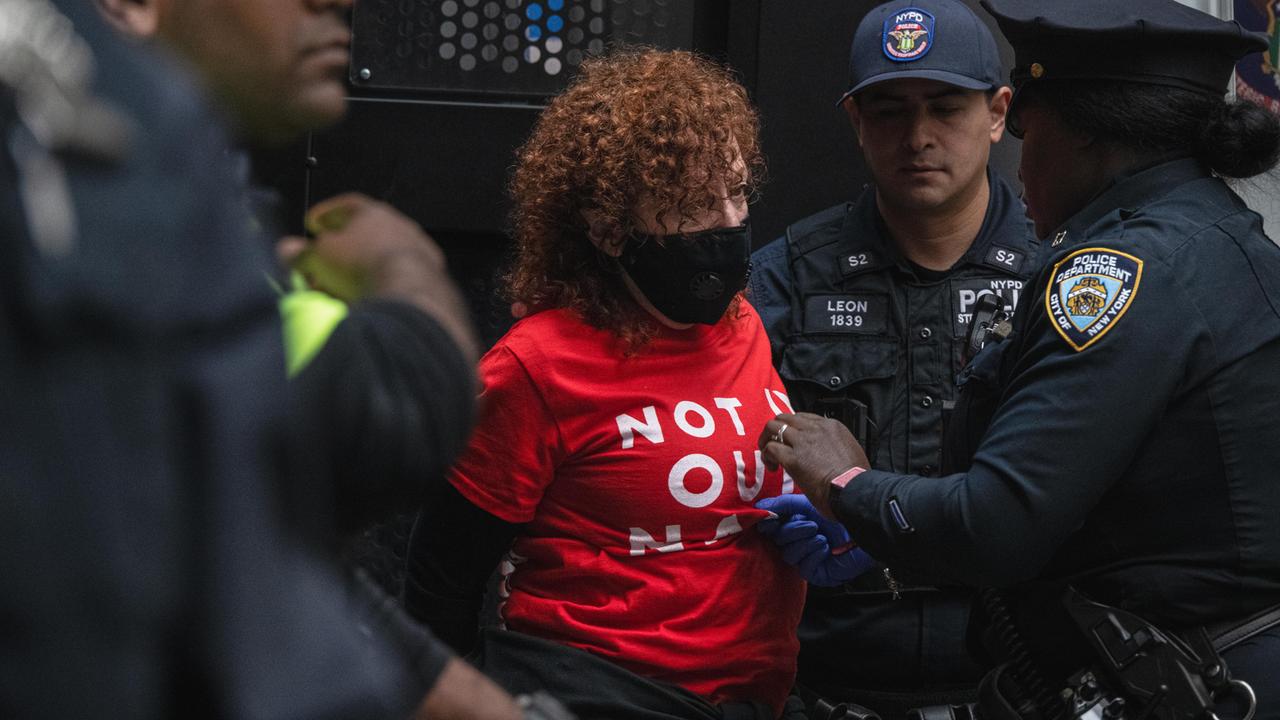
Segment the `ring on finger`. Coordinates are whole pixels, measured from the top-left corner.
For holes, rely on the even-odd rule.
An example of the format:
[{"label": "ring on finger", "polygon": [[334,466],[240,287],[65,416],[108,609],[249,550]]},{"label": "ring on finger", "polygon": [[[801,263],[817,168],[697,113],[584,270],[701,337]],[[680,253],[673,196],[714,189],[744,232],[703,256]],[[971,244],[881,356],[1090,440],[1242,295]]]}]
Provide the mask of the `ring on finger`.
[{"label": "ring on finger", "polygon": [[774,433],[772,440],[777,443],[785,445],[784,436],[785,431],[788,429],[789,425],[786,423],[782,423],[781,427]]}]

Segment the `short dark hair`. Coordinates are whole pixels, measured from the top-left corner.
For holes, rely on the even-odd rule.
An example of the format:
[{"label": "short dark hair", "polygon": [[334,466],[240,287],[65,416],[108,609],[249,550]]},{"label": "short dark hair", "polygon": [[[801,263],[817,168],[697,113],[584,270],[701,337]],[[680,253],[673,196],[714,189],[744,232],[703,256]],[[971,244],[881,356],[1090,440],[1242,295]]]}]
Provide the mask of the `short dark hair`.
[{"label": "short dark hair", "polygon": [[1125,147],[1145,156],[1155,157],[1182,152],[1192,155],[1218,175],[1230,178],[1248,178],[1270,170],[1280,162],[1280,118],[1249,101],[1228,101],[1220,96],[1191,90],[1124,81],[1062,80],[1035,83],[1024,89],[1018,103],[1043,103],[1073,128]]}]

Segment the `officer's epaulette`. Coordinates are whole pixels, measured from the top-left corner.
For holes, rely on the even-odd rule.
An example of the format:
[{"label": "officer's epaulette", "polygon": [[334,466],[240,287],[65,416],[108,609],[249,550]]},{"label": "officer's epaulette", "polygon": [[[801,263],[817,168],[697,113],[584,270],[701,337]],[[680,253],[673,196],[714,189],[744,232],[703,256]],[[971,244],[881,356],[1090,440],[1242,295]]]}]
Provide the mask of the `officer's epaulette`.
[{"label": "officer's epaulette", "polygon": [[844,202],[831,207],[809,216],[787,227],[786,235],[794,256],[803,255],[817,248],[839,241],[843,236],[842,231],[846,219],[853,209],[853,202]]}]

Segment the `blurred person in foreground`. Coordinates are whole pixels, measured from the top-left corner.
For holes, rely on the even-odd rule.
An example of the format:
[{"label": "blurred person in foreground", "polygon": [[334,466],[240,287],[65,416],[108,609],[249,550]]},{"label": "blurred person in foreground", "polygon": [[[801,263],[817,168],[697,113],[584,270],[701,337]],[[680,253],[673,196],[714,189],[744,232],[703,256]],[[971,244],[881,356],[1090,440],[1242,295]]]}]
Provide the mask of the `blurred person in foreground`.
[{"label": "blurred person in foreground", "polygon": [[[466,309],[446,271],[443,253],[417,224],[383,203],[351,193],[316,204],[305,221],[312,238],[284,238],[277,254],[311,284],[287,294],[281,302],[292,387],[294,435],[300,446],[290,459],[302,466],[288,474],[293,487],[285,512],[308,536],[329,545],[336,535],[356,530],[389,507],[417,506],[422,477],[441,472],[465,441],[472,412],[471,373],[477,350]],[[155,39],[187,61],[219,102],[237,138],[227,152],[240,161],[245,147],[277,145],[340,120],[346,109],[344,80],[350,37],[346,16],[352,0],[95,0],[110,22],[133,37]],[[260,211],[251,202],[247,175],[239,188],[250,211]],[[257,223],[270,231],[276,219],[258,214]]]},{"label": "blurred person in foreground", "polygon": [[[300,545],[308,553],[333,550],[338,534],[379,509],[409,503],[421,470],[443,467],[465,436],[471,401],[467,396],[473,342],[456,294],[443,272],[442,256],[420,229],[394,211],[364,198],[346,196],[317,210],[319,238],[308,250],[313,273],[319,266],[371,301],[355,307],[328,344],[312,342],[310,350],[318,371],[296,379],[287,395],[276,396],[246,379],[242,387],[229,383],[220,391],[278,400],[289,408],[281,434],[255,438],[246,422],[244,438],[288,457],[286,472],[273,474],[264,485],[290,532],[288,545]],[[276,143],[301,130],[338,119],[344,107],[341,73],[333,69],[347,42],[343,2],[166,3],[101,1],[100,8],[115,25],[141,35],[160,34],[203,74],[242,138]],[[281,648],[328,664],[330,674],[312,671],[309,682],[275,694],[281,710],[304,716],[332,712],[340,716],[394,714],[406,695],[416,704],[431,689],[420,709],[438,716],[515,717],[519,714],[509,697],[454,658],[367,583],[357,579],[364,601],[355,608],[361,624],[385,630],[355,646],[358,652],[341,660],[322,651],[323,632],[313,642]],[[140,217],[144,219],[208,199],[206,222],[218,230],[265,244],[245,210],[243,180],[227,170],[230,141],[211,131],[205,151],[185,174],[173,172],[188,155],[169,147],[159,161],[173,173],[164,182],[176,208],[143,203]],[[134,85],[128,99],[154,113],[138,123],[140,135],[164,137],[161,127],[213,128],[206,110],[173,118],[171,93],[144,94],[160,83]],[[250,254],[239,265],[210,257],[207,251],[175,259],[208,274],[217,287],[232,287],[231,278],[246,274],[266,289],[266,267]],[[107,177],[96,187],[152,202],[151,179],[124,173],[114,186]],[[382,710],[360,710],[325,701],[365,676],[371,679],[362,690]],[[171,304],[174,309],[201,304],[210,319],[217,319],[218,292]],[[225,76],[228,50],[239,58],[254,57],[254,74]],[[306,625],[306,599],[285,600],[274,613],[297,613],[296,624]],[[446,387],[463,386],[455,395],[422,386],[435,382]],[[415,421],[442,432],[415,437]],[[229,579],[218,591],[231,595],[245,591]],[[344,631],[335,617],[321,623],[354,635],[354,622]],[[109,62],[108,81],[128,84]],[[242,247],[239,242],[210,242],[212,246]],[[262,562],[270,563],[270,547],[264,545]],[[267,701],[246,692],[245,702]],[[385,436],[371,434],[389,428],[398,433]],[[227,535],[236,540],[236,526],[228,525]],[[254,622],[280,622],[263,616]],[[272,634],[258,633],[265,644]]]},{"label": "blurred person in foreground", "polygon": [[284,443],[286,393],[276,299],[262,279],[272,260],[263,241],[247,232],[223,132],[185,76],[155,52],[123,44],[88,5],[77,0],[0,2],[0,54],[8,59],[0,70],[0,203],[3,291],[0,295],[0,617],[0,715],[9,718],[73,717],[370,718],[400,715],[421,697],[406,697],[401,664],[383,642],[360,637],[336,572],[281,529],[274,497]]}]

